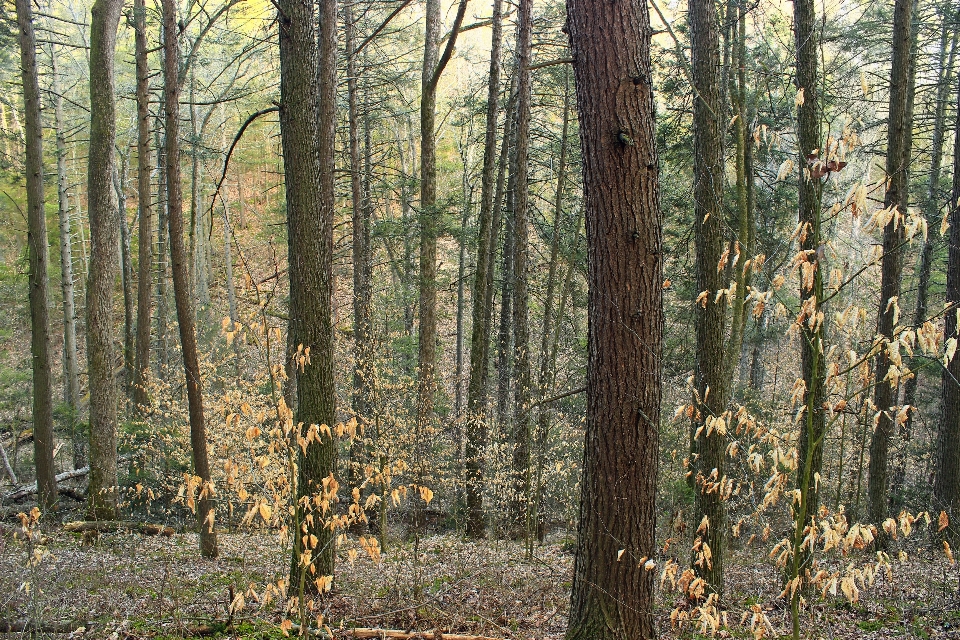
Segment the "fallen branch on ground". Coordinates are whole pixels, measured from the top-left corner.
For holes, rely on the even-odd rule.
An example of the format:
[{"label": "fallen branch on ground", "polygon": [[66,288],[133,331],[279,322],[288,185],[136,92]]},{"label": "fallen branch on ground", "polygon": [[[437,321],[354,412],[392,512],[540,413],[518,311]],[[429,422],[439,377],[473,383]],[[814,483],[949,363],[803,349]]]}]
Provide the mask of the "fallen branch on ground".
[{"label": "fallen branch on ground", "polygon": [[[33,494],[37,493],[38,487],[35,481],[33,484],[21,487],[5,495],[2,499],[16,501]],[[67,471],[57,475],[55,479],[58,484],[64,481],[89,475],[90,469],[89,465],[78,469]],[[132,455],[127,454],[118,458],[118,462],[128,461]],[[59,491],[77,500],[76,492]]]},{"label": "fallen branch on ground", "polygon": [[347,637],[361,639],[380,639],[413,640],[417,639],[432,640],[501,640],[484,636],[442,633],[436,630],[424,631],[409,631],[367,628],[345,629]]}]

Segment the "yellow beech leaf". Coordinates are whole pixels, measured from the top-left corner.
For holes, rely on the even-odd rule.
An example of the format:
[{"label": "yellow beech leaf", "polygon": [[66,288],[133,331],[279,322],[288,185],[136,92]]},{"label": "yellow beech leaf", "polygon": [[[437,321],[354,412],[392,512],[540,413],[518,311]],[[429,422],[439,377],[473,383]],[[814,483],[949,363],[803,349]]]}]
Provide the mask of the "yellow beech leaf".
[{"label": "yellow beech leaf", "polygon": [[945,512],[946,511],[941,511],[938,518],[938,532],[942,531],[949,526],[949,518]]},{"label": "yellow beech leaf", "polygon": [[259,513],[263,520],[269,522],[272,514],[272,510],[270,506],[264,502],[261,502],[258,507]]}]

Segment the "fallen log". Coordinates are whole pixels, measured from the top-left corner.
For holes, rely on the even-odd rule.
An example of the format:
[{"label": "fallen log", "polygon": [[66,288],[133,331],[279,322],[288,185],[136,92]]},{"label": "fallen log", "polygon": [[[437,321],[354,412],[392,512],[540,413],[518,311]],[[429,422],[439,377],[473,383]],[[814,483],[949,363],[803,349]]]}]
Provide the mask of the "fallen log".
[{"label": "fallen log", "polygon": [[422,631],[411,631],[365,628],[345,629],[346,637],[358,639],[381,639],[404,640],[502,640],[485,636],[442,633],[436,630]]},{"label": "fallen log", "polygon": [[56,623],[38,623],[28,619],[22,619],[20,620],[10,621],[0,620],[0,633],[28,633],[33,634],[37,633],[52,634],[69,634],[73,633],[78,629],[85,626],[81,623],[60,622]]},{"label": "fallen log", "polygon": [[162,535],[169,538],[176,532],[173,528],[162,525],[149,523],[142,523],[131,521],[75,521],[66,523],[63,527],[65,531],[73,533],[84,533],[88,532],[105,533],[110,533],[122,530],[139,532],[144,535]]},{"label": "fallen log", "polygon": [[[2,499],[7,500],[16,501],[36,493],[38,489],[36,481],[33,484],[21,487],[5,495]],[[67,480],[83,477],[89,474],[90,470],[89,465],[81,468],[64,472],[57,475],[55,479],[58,484]],[[131,457],[130,453],[118,458],[118,462],[129,460]],[[75,492],[66,492],[60,491],[70,497],[77,498]]]}]

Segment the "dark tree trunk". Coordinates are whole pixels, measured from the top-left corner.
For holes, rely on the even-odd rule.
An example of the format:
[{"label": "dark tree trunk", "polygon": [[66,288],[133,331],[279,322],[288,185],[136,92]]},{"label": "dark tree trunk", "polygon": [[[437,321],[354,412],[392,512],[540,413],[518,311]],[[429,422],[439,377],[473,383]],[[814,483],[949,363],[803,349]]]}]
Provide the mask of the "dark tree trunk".
[{"label": "dark tree trunk", "polygon": [[113,176],[118,205],[120,226],[121,252],[121,279],[124,309],[124,337],[123,348],[124,380],[125,390],[128,396],[132,398],[132,386],[134,370],[134,319],[135,309],[133,285],[133,273],[131,249],[131,241],[129,223],[126,216],[126,200],[127,160],[125,155],[121,154],[119,169],[115,169]]},{"label": "dark tree trunk", "polygon": [[[281,82],[280,122],[287,207],[290,283],[289,345],[303,359],[296,376],[295,425],[333,425],[335,412],[333,357],[333,330],[331,317],[334,192],[334,160],[336,77],[336,1],[321,1],[319,17],[315,15],[312,0],[284,0],[279,3]],[[306,592],[315,592],[319,587],[311,576],[332,576],[334,571],[335,534],[325,523],[326,517],[307,506],[310,500],[298,500],[291,572],[291,587],[296,594],[300,584]],[[323,481],[336,472],[337,445],[328,432],[299,452],[299,469],[296,488],[298,499],[324,494]],[[304,561],[307,550],[316,575]],[[318,17],[320,28],[318,49],[316,26]]]},{"label": "dark tree trunk", "polygon": [[[892,68],[890,78],[886,168],[887,182],[884,204],[886,208],[895,207],[899,211],[883,230],[883,255],[881,265],[881,289],[877,333],[887,342],[893,342],[895,328],[896,300],[899,296],[903,261],[904,225],[900,217],[906,215],[909,194],[908,169],[910,158],[910,134],[912,127],[908,106],[913,0],[896,0],[894,11]],[[898,385],[894,379],[886,379],[892,362],[884,345],[876,359],[873,403],[880,416],[871,440],[868,491],[868,515],[871,522],[879,525],[885,520],[888,510],[888,451],[895,427],[894,420]],[[886,535],[882,527],[878,527],[877,546],[883,549],[886,545]]]},{"label": "dark tree trunk", "polygon": [[26,152],[25,167],[27,190],[27,207],[29,266],[29,297],[31,321],[31,345],[33,384],[34,457],[40,509],[44,511],[55,511],[58,497],[53,456],[54,440],[48,306],[48,244],[44,198],[41,109],[32,8],[29,0],[16,0],[16,10],[19,33],[24,104]]},{"label": "dark tree trunk", "polygon": [[[955,540],[960,536],[960,381],[960,358],[956,354],[942,372],[942,402],[937,441],[936,472],[934,487],[934,508],[946,511],[950,520],[948,535]],[[957,310],[960,306],[960,135],[955,140],[953,171],[953,185],[950,205],[946,302],[944,336],[945,340],[960,340],[958,331]],[[960,108],[956,120],[960,125]],[[960,92],[958,92],[958,105],[960,105]]]},{"label": "dark tree trunk", "polygon": [[586,433],[578,539],[567,640],[627,640],[654,638],[654,571],[645,571],[639,560],[655,556],[656,490],[661,390],[661,360],[663,325],[661,248],[662,242],[650,46],[651,31],[645,2],[613,3],[591,0],[568,0],[567,5],[582,145],[584,198],[588,247],[588,344]]},{"label": "dark tree trunk", "polygon": [[724,365],[724,324],[727,299],[717,294],[724,286],[725,269],[720,267],[724,244],[721,228],[723,212],[723,106],[720,100],[720,62],[718,20],[714,0],[690,0],[688,13],[695,92],[693,131],[694,160],[694,233],[697,251],[696,262],[697,280],[694,305],[696,325],[696,361],[693,396],[694,415],[691,426],[691,478],[696,500],[694,522],[699,532],[694,542],[693,569],[708,583],[708,590],[721,594],[723,587],[723,543],[725,528],[725,506],[717,485],[724,476],[726,449],[725,416],[729,384]]},{"label": "dark tree trunk", "polygon": [[123,0],[96,0],[91,12],[89,67],[90,109],[90,140],[88,154],[88,212],[90,223],[90,260],[86,304],[86,329],[89,391],[90,397],[90,472],[88,494],[88,516],[92,519],[116,520],[117,486],[117,387],[114,372],[114,289],[120,262],[119,247],[119,218],[112,185],[115,156],[114,146],[116,130],[114,84],[114,67],[116,39]]},{"label": "dark tree trunk", "polygon": [[157,151],[158,173],[158,196],[157,200],[158,216],[157,271],[157,308],[156,312],[157,354],[156,363],[158,375],[164,376],[168,361],[167,323],[169,315],[167,285],[168,257],[169,253],[168,244],[167,188],[165,150],[165,140],[161,141],[160,130],[162,126],[158,117],[155,138],[155,144]]},{"label": "dark tree trunk", "polygon": [[179,85],[178,81],[179,57],[178,29],[175,0],[162,0],[164,43],[164,94],[166,163],[167,171],[167,211],[174,292],[188,401],[192,455],[195,475],[202,481],[196,510],[200,533],[200,552],[205,557],[217,557],[218,545],[215,530],[215,506],[207,448],[202,393],[202,381],[199,362],[193,304],[190,292],[188,262],[189,256],[185,245],[179,141]]},{"label": "dark tree trunk", "polygon": [[528,272],[528,157],[531,111],[531,73],[530,69],[532,29],[532,0],[519,0],[518,11],[516,66],[518,74],[516,144],[516,170],[513,218],[514,244],[513,285],[514,303],[512,320],[514,340],[513,367],[516,376],[513,413],[513,529],[525,536],[529,546],[532,539],[532,523],[530,518],[531,482],[530,450],[531,446],[531,422],[530,407],[532,392],[530,356]]},{"label": "dark tree trunk", "polygon": [[150,142],[149,101],[150,87],[147,54],[146,15],[145,0],[134,0],[135,51],[137,83],[136,87],[138,136],[137,140],[138,158],[137,168],[139,220],[138,253],[138,276],[136,338],[136,359],[133,380],[133,402],[136,408],[142,410],[148,405],[149,399],[146,390],[146,376],[149,369],[152,303],[153,231],[152,222]]}]

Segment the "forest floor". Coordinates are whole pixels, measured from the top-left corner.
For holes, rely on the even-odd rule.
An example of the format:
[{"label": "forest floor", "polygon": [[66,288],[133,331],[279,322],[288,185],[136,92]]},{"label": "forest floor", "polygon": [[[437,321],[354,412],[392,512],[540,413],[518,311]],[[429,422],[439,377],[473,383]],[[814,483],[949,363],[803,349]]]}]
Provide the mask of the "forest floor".
[{"label": "forest floor", "polygon": [[[220,559],[207,561],[198,556],[196,535],[179,533],[170,538],[125,534],[104,534],[84,547],[80,536],[59,530],[48,533],[45,556],[30,567],[28,547],[6,535],[0,538],[0,622],[26,619],[85,626],[86,630],[71,637],[123,639],[206,637],[239,638],[281,638],[283,615],[276,601],[265,603],[257,600],[267,583],[275,583],[285,575],[289,560],[274,534],[220,534]],[[345,548],[338,560],[336,591],[326,599],[326,619],[339,639],[341,627],[429,630],[516,639],[560,639],[565,629],[573,561],[568,541],[536,547],[533,561],[525,561],[522,543],[503,541],[467,542],[452,535],[435,535],[421,539],[416,563],[411,542],[395,543],[376,564],[362,552],[351,561]],[[893,561],[893,579],[882,576],[851,605],[842,596],[816,600],[802,613],[804,638],[960,638],[960,573],[938,554],[922,551],[910,562]],[[767,638],[789,632],[789,617],[779,596],[778,571],[760,550],[736,551],[727,562],[729,626],[715,634],[721,638],[754,638],[748,623],[741,623],[742,614],[758,604],[770,619]],[[660,590],[657,612],[661,637],[702,638],[696,625],[681,631],[671,627],[670,611],[683,601],[676,592]],[[223,632],[231,593],[245,593],[245,605]]]}]

